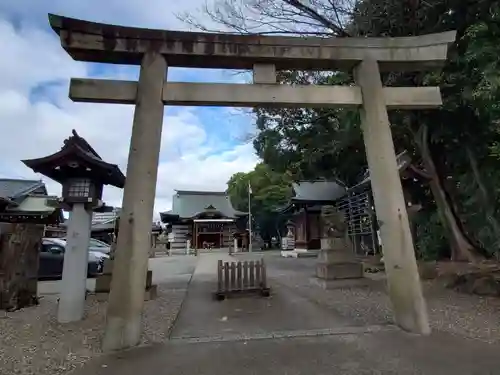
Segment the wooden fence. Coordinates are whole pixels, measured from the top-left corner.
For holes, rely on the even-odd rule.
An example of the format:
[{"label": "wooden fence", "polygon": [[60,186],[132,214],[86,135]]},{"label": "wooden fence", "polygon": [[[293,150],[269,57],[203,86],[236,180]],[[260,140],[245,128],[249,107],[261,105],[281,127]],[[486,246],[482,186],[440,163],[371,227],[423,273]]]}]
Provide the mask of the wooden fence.
[{"label": "wooden fence", "polygon": [[217,299],[221,300],[228,296],[247,293],[259,293],[263,296],[270,296],[270,288],[267,287],[267,281],[266,268],[263,258],[259,261],[229,262],[218,261],[218,283],[216,295]]}]

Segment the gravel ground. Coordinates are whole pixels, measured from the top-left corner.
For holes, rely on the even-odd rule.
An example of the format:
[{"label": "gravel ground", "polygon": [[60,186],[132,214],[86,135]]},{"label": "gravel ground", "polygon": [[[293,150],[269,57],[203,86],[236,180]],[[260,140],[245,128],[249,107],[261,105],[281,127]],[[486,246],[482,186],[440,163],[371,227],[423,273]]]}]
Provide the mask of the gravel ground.
[{"label": "gravel ground", "polygon": [[[45,296],[39,306],[10,313],[0,312],[0,375],[22,374],[53,375],[67,374],[91,358],[100,355],[100,340],[105,318],[106,302],[98,302],[91,296],[87,297],[86,316],[81,322],[63,325],[58,324],[55,318],[57,305],[55,296]],[[354,324],[365,325],[387,324],[393,322],[389,299],[385,291],[384,282],[372,282],[369,287],[346,288],[326,291],[310,283],[310,279],[314,273],[314,259],[287,259],[266,256],[269,271],[270,283],[276,282],[293,289],[297,293],[336,313],[351,319]],[[444,288],[436,282],[424,282],[424,288],[428,304],[431,323],[434,329],[474,338],[491,343],[500,343],[500,298],[486,298],[458,293]],[[158,298],[145,303],[143,344],[160,343],[167,340],[172,325],[180,309],[187,287],[187,281],[179,279],[173,283],[158,283]]]},{"label": "gravel ground", "polygon": [[[351,318],[355,324],[367,324],[371,325],[393,323],[390,301],[385,291],[385,281],[372,282],[369,286],[338,289],[334,290],[324,290],[312,284],[310,280],[314,273],[314,259],[282,259],[273,257],[268,260],[269,271],[268,275],[281,284],[294,288],[296,292],[313,300],[326,308],[335,310],[338,314]],[[500,343],[500,299],[496,298],[462,294],[445,288],[437,282],[425,281],[423,285],[428,306],[430,322],[433,328],[455,334],[462,335],[491,343]]]},{"label": "gravel ground", "polygon": [[[101,335],[104,325],[107,302],[100,302],[90,295],[87,300],[86,313],[85,319],[79,322],[62,325],[56,322],[57,301],[55,296],[47,296],[42,299],[39,306],[25,309],[10,313],[0,312],[0,375],[18,374],[55,375],[66,374],[77,368],[90,359],[99,355]],[[186,292],[187,282],[176,282],[175,285],[169,284],[158,284],[158,298],[145,303],[144,318],[144,333],[142,339],[142,344],[158,343],[166,341],[171,327],[179,311]]]}]

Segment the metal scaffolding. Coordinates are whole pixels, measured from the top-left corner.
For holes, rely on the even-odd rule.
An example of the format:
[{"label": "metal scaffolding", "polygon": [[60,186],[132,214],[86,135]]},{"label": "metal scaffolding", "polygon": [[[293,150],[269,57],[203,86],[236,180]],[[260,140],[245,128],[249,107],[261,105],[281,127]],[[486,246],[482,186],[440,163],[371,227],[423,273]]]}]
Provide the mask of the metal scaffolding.
[{"label": "metal scaffolding", "polygon": [[348,226],[348,235],[351,240],[353,251],[358,255],[364,255],[377,253],[379,247],[376,229],[376,218],[370,188],[363,191],[349,194],[335,203],[336,208],[344,213],[345,219]]}]

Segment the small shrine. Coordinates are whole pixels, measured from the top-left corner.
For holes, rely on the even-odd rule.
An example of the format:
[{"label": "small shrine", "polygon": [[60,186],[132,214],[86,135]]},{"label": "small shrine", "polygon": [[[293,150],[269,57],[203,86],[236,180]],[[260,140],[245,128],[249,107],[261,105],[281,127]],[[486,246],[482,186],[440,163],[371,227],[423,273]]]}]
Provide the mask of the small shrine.
[{"label": "small shrine", "polygon": [[107,185],[123,188],[125,184],[125,177],[117,165],[105,162],[84,138],[80,137],[74,129],[71,136],[65,140],[61,149],[55,153],[41,158],[26,160],[22,162],[34,171],[50,178],[62,184],[62,196],[59,200],[60,207],[70,211],[69,222],[67,230],[67,250],[64,258],[62,283],[64,287],[61,292],[60,300],[58,308],[58,321],[64,323],[83,319],[86,286],[87,268],[92,212],[104,206],[102,199],[103,187]]},{"label": "small shrine", "polygon": [[[344,184],[337,180],[328,181],[320,180],[315,181],[300,181],[292,184],[294,195],[286,206],[278,211],[282,214],[291,214],[291,222],[288,223],[287,228],[288,232],[294,235],[293,244],[292,241],[287,241],[287,248],[282,250],[282,256],[287,257],[295,257],[316,256],[321,246],[321,207],[325,205],[330,205],[346,195],[346,188]],[[292,250],[290,246],[295,246]]]}]

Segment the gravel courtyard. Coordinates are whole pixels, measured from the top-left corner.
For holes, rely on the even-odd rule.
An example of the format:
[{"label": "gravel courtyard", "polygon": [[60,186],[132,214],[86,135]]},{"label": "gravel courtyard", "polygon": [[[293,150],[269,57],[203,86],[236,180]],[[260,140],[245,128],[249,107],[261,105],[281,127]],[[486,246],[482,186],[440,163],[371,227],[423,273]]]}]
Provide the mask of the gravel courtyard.
[{"label": "gravel courtyard", "polygon": [[[85,319],[80,322],[62,325],[56,321],[58,291],[60,287],[60,282],[49,281],[40,283],[39,288],[42,297],[39,306],[25,309],[10,313],[0,312],[0,375],[22,374],[53,375],[67,374],[90,359],[100,354],[100,340],[105,321],[107,303],[97,301],[91,294],[87,299]],[[185,296],[188,284],[196,263],[196,257],[173,256],[150,259],[150,268],[153,272],[153,282],[158,285],[158,297],[154,300],[145,303],[143,344],[159,343],[165,342]],[[88,288],[92,289],[96,280],[87,280]]]},{"label": "gravel courtyard", "polygon": [[[243,298],[230,298],[223,301],[214,301],[213,294],[217,284],[215,269],[218,260],[231,261],[231,257],[221,254],[201,254],[180,313],[167,344],[140,348],[117,354],[106,355],[89,362],[73,375],[134,375],[138,373],[192,375],[252,375],[259,374],[328,375],[332,374],[353,375],[449,375],[498,374],[500,343],[487,343],[482,326],[474,326],[480,321],[463,319],[475,314],[474,304],[460,305],[453,294],[450,300],[442,300],[426,288],[434,330],[430,336],[413,335],[398,329],[392,322],[387,298],[383,290],[383,282],[369,282],[368,286],[345,287],[337,290],[325,291],[311,283],[314,267],[314,259],[284,259],[270,253],[266,254],[271,295],[267,298],[247,296]],[[262,254],[246,254],[233,257],[239,260],[255,258]],[[476,328],[480,328],[478,340],[471,338]],[[436,305],[444,309],[438,313],[434,312]],[[485,322],[493,327],[496,320]]]},{"label": "gravel courtyard", "polygon": [[[265,257],[269,270],[268,274],[278,283],[292,289],[297,293],[307,297],[345,317],[352,319],[360,324],[368,325],[393,323],[390,301],[385,291],[385,285],[384,281],[373,282],[367,287],[346,288],[326,291],[309,282],[315,271],[315,258],[294,259],[288,258],[282,258],[277,254],[270,254]],[[490,343],[500,343],[500,298],[484,297],[459,293],[445,288],[437,281],[424,281],[423,286],[428,308],[430,322],[433,329],[460,335]],[[253,254],[252,259],[260,256]]]},{"label": "gravel courtyard", "polygon": [[[39,306],[0,315],[0,375],[21,374],[68,374],[90,360],[100,355],[100,342],[105,317],[106,303],[96,301],[93,296],[88,296],[85,319],[77,323],[61,325],[56,322],[57,294],[60,283],[48,282],[41,284],[39,288],[44,294]],[[235,256],[234,260],[255,259],[265,256],[270,283],[281,294],[313,302],[332,315],[356,325],[369,327],[393,323],[390,304],[382,280],[363,287],[347,288],[325,291],[310,282],[314,272],[314,259],[283,259],[275,252],[264,254],[242,254]],[[425,282],[424,287],[432,326],[435,331],[479,340],[486,344],[500,344],[500,299],[467,295],[448,290],[434,282]],[[179,312],[198,258],[193,256],[178,256],[154,258],[150,260],[154,283],[158,284],[158,299],[145,303],[143,344],[162,343],[167,341]],[[185,326],[193,330],[197,325],[191,327],[188,321]],[[89,280],[89,289],[94,281]],[[292,310],[285,314],[295,314]]]}]

